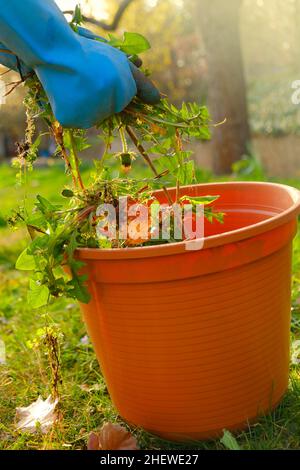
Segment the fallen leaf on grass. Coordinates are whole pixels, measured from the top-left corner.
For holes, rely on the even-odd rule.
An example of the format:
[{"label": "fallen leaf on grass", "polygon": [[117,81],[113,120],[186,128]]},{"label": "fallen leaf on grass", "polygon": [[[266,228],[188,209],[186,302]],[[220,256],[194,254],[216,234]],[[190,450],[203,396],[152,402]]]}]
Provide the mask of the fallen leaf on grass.
[{"label": "fallen leaf on grass", "polygon": [[291,352],[291,361],[293,365],[299,365],[300,363],[300,340],[297,340],[292,343]]},{"label": "fallen leaf on grass", "polygon": [[78,387],[83,391],[89,393],[95,391],[100,391],[103,387],[99,384],[90,385],[86,384],[82,384]]},{"label": "fallen leaf on grass", "polygon": [[90,340],[88,336],[89,335],[84,335],[80,340],[80,345],[88,345],[90,344]]},{"label": "fallen leaf on grass", "polygon": [[21,431],[32,433],[36,432],[39,429],[42,433],[47,433],[48,431],[55,422],[57,420],[57,416],[55,412],[55,408],[59,400],[53,400],[51,394],[45,401],[39,396],[37,400],[27,407],[20,407],[16,409],[16,416],[19,421],[18,422],[16,428]]},{"label": "fallen leaf on grass", "polygon": [[5,365],[6,363],[6,350],[4,341],[0,339],[0,364]]},{"label": "fallen leaf on grass", "polygon": [[137,450],[138,446],[137,441],[127,429],[117,424],[105,423],[99,432],[91,432],[89,436],[87,446],[88,450]]},{"label": "fallen leaf on grass", "polygon": [[226,449],[231,450],[241,450],[241,449],[237,441],[233,435],[227,430],[223,430],[223,436],[220,440],[220,441],[224,446]]}]

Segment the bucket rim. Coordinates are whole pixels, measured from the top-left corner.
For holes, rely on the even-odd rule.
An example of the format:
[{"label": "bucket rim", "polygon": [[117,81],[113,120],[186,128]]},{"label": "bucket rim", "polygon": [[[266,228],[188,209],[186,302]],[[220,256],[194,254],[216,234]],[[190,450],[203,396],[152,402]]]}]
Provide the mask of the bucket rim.
[{"label": "bucket rim", "polygon": [[[219,234],[204,237],[202,250],[238,242],[272,230],[293,220],[300,214],[300,191],[293,187],[284,184],[268,182],[257,182],[253,181],[249,182],[237,181],[232,182],[219,182],[189,185],[181,187],[181,192],[195,187],[206,188],[213,190],[224,187],[235,189],[242,188],[248,188],[252,190],[256,187],[272,187],[281,191],[284,189],[291,198],[292,203],[290,207],[283,211],[263,221],[230,231]],[[184,241],[165,244],[140,247],[116,248],[105,249],[93,248],[77,248],[76,253],[77,257],[84,260],[111,259],[111,260],[128,259],[148,258],[160,256],[166,256],[183,253],[188,253],[192,251],[191,245],[202,240],[197,238],[196,240]],[[154,191],[155,195],[163,194],[163,190]],[[167,188],[171,191],[175,191],[177,188]]]}]

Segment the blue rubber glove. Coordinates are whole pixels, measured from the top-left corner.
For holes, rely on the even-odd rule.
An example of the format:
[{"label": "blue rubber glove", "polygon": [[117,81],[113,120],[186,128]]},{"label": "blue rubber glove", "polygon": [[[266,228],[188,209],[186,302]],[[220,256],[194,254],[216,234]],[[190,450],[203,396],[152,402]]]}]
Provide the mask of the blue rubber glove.
[{"label": "blue rubber glove", "polygon": [[[0,64],[4,65],[8,68],[16,71],[20,73],[21,77],[25,78],[25,77],[33,70],[29,68],[20,60],[13,54],[12,54],[10,50],[8,50],[6,46],[0,42]],[[6,51],[8,52],[3,52]]]},{"label": "blue rubber glove", "polygon": [[[53,0],[0,0],[0,40],[3,45],[0,49],[0,62],[12,68],[19,70],[23,76],[34,69],[46,92],[57,120],[66,127],[88,128],[112,114],[119,112],[127,106],[138,91],[140,96],[144,94],[147,102],[159,102],[159,94],[155,87],[146,80],[144,86],[140,71],[130,64],[125,54],[103,43],[81,34],[76,34],[69,26],[62,13],[56,5]],[[1,51],[4,49],[18,55],[19,60],[9,53]],[[140,82],[137,88],[136,81]]]},{"label": "blue rubber glove", "polygon": [[[151,104],[155,104],[159,102],[161,98],[160,93],[157,88],[153,85],[152,81],[143,74],[136,65],[129,61],[130,68],[133,76],[135,80],[137,89],[137,95],[140,99],[146,103]],[[105,42],[104,38],[95,34],[91,31],[87,29],[82,27],[78,27],[77,30],[78,34],[84,37],[94,40],[99,39]],[[137,59],[139,62],[138,66],[142,66],[142,62],[138,57]]]}]

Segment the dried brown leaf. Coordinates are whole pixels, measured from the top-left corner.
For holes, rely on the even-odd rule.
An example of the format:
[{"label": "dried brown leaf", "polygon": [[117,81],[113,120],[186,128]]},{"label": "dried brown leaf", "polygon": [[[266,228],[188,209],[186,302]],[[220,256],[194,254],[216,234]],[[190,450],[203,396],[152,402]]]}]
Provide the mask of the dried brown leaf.
[{"label": "dried brown leaf", "polygon": [[138,446],[137,441],[128,430],[121,426],[117,424],[105,423],[99,432],[91,432],[89,436],[87,446],[88,450],[137,450]]}]

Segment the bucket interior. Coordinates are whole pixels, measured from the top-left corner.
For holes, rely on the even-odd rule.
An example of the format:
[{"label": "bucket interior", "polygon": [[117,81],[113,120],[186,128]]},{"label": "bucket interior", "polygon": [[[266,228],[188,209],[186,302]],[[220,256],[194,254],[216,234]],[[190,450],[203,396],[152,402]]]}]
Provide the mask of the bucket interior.
[{"label": "bucket interior", "polygon": [[254,225],[258,223],[269,219],[279,214],[281,211],[265,207],[253,209],[253,207],[247,207],[237,203],[238,204],[232,204],[222,205],[224,204],[215,205],[216,211],[224,213],[223,224],[217,221],[209,222],[206,218],[204,224],[204,232],[206,237],[220,234],[232,231],[249,226]]},{"label": "bucket interior", "polygon": [[[191,196],[219,195],[219,199],[214,204],[214,210],[225,214],[223,224],[217,221],[211,222],[205,220],[205,237],[221,234],[257,224],[283,213],[294,206],[299,198],[299,193],[291,188],[284,186],[272,184],[269,185],[257,183],[244,183],[240,184],[236,183],[230,184],[217,184],[189,187],[187,193]],[[183,195],[185,191],[183,187],[182,191]]]}]

